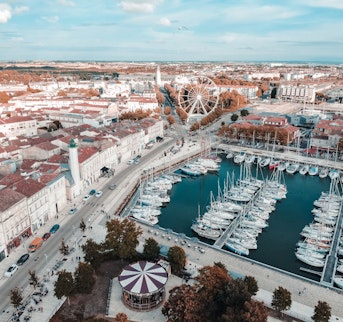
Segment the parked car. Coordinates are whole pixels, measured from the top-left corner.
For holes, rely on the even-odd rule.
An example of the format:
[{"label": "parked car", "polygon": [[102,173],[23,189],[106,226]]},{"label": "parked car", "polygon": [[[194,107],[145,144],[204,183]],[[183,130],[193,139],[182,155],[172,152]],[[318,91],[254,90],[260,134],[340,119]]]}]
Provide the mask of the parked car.
[{"label": "parked car", "polygon": [[83,199],[85,201],[86,201],[90,198],[90,194],[89,196],[88,194],[84,196]]},{"label": "parked car", "polygon": [[116,184],[110,184],[109,187],[110,190],[114,190],[116,188]]},{"label": "parked car", "polygon": [[53,234],[57,232],[57,231],[60,227],[60,225],[59,224],[55,224],[55,226],[54,224],[50,230],[50,233]]},{"label": "parked car", "polygon": [[103,192],[101,191],[97,191],[95,195],[95,197],[97,197],[98,198],[102,196]]},{"label": "parked car", "polygon": [[73,214],[77,212],[77,208],[71,208],[68,213],[71,214]]},{"label": "parked car", "polygon": [[18,260],[16,264],[18,266],[20,266],[24,264],[28,259],[30,255],[27,253],[25,254],[23,254]]},{"label": "parked car", "polygon": [[45,242],[51,235],[51,234],[52,233],[49,232],[45,233],[42,237],[42,238]]},{"label": "parked car", "polygon": [[9,277],[13,276],[18,269],[18,266],[16,264],[12,264],[4,274],[5,277]]},{"label": "parked car", "polygon": [[89,193],[90,196],[92,196],[96,194],[96,190],[94,189],[92,189]]}]

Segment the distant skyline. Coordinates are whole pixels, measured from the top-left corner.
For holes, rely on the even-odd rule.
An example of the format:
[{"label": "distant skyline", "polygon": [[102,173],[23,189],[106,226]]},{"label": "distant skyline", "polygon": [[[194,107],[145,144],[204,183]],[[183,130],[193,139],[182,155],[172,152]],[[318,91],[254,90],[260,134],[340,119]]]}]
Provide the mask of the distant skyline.
[{"label": "distant skyline", "polygon": [[343,63],[343,0],[290,0],[286,1],[254,0],[135,0],[128,1],[106,0],[4,0],[0,1],[0,61],[26,60],[97,61],[289,61]]}]

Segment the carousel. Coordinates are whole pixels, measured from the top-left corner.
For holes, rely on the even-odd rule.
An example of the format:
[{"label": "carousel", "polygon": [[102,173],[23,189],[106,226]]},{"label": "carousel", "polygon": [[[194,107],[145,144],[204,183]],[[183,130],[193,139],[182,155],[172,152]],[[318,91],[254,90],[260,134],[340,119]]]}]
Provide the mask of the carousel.
[{"label": "carousel", "polygon": [[122,288],[122,299],[124,304],[130,308],[141,311],[147,311],[153,309],[162,303],[165,296],[165,288],[168,278],[168,274],[165,268],[160,265],[146,261],[140,261],[129,265],[124,268],[118,278],[118,280]]}]

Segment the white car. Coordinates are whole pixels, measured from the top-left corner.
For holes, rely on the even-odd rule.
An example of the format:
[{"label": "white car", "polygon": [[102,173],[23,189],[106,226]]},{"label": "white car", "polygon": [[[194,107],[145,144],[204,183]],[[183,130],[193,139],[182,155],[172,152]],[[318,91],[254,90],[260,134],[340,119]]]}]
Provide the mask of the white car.
[{"label": "white car", "polygon": [[95,195],[96,198],[97,196],[97,198],[102,196],[103,192],[101,191],[97,191]]},{"label": "white car", "polygon": [[88,194],[84,196],[83,199],[85,201],[86,201],[90,198],[90,194],[89,196]]},{"label": "white car", "polygon": [[18,270],[18,266],[16,264],[12,264],[4,274],[5,277],[10,277]]}]

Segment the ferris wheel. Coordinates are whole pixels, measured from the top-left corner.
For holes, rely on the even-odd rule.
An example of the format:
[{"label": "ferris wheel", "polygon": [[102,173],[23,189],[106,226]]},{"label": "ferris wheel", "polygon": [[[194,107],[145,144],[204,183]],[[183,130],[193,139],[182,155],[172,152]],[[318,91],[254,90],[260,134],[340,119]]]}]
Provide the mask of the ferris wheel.
[{"label": "ferris wheel", "polygon": [[187,84],[184,84],[181,88],[178,93],[178,101],[179,107],[183,109],[188,115],[187,119],[193,118],[200,118],[208,114],[217,107],[218,102],[219,98],[219,94],[218,89],[215,83],[207,77],[199,76],[197,77],[192,77]]}]

